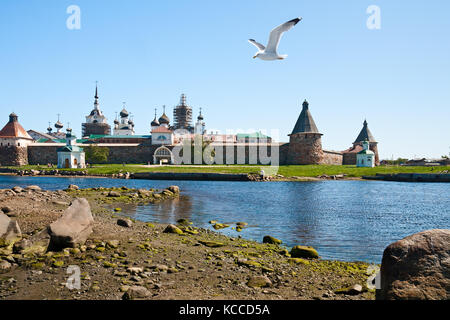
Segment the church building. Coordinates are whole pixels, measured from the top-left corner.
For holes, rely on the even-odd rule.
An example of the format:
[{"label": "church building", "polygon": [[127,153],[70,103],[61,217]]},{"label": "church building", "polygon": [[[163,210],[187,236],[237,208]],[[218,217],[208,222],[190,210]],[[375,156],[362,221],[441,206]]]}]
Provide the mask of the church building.
[{"label": "church building", "polygon": [[107,118],[103,114],[99,107],[99,103],[98,90],[97,85],[96,87],[94,101],[94,108],[88,116],[86,116],[86,122],[82,124],[82,137],[88,137],[91,135],[111,135],[111,127],[107,122]]},{"label": "church building", "polygon": [[133,135],[135,134],[134,127],[134,122],[130,119],[129,118],[129,114],[127,110],[125,108],[125,102],[123,108],[120,114],[120,120],[116,119],[114,122],[115,125],[114,130],[114,135],[119,136],[121,135],[126,136]]},{"label": "church building", "polygon": [[59,168],[85,168],[85,154],[82,148],[76,145],[76,136],[72,135],[72,129],[68,128],[66,135],[66,146],[62,147],[57,150],[58,161],[57,166]]}]

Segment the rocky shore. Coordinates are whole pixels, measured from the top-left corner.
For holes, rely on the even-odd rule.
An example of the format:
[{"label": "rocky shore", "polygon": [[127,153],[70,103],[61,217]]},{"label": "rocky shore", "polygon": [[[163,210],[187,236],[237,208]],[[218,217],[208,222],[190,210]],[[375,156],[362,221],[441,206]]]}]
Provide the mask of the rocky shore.
[{"label": "rocky shore", "polygon": [[323,174],[316,177],[308,177],[296,176],[288,177],[278,174],[271,176],[262,176],[258,174],[232,174],[210,173],[184,173],[156,172],[140,173],[122,172],[111,174],[92,174],[85,170],[65,170],[61,169],[43,170],[28,170],[6,169],[0,169],[0,174],[6,175],[29,176],[69,177],[79,177],[88,178],[86,177],[99,178],[130,179],[165,180],[186,180],[197,181],[201,180],[206,181],[245,181],[258,182],[281,181],[298,181],[302,182],[309,181],[338,180],[362,180],[362,177],[350,177],[345,174],[329,175]]},{"label": "rocky shore", "polygon": [[[170,199],[179,195],[179,189],[173,186],[164,190],[119,188],[113,189],[98,188],[81,190],[73,185],[63,191],[45,191],[36,186],[0,190],[0,224],[6,226],[3,231],[0,225],[0,237],[4,237],[0,245],[0,299],[228,299],[375,299],[374,291],[367,289],[368,265],[364,263],[351,263],[321,260],[313,248],[299,246],[291,249],[283,247],[280,240],[267,236],[259,243],[238,238],[231,238],[214,231],[197,228],[188,221],[182,219],[175,225],[144,223],[120,216],[121,205],[128,203],[153,203]],[[80,287],[70,289],[71,274],[79,269]],[[213,222],[216,228],[220,230],[220,222]],[[239,227],[244,228],[246,223],[241,223]]]}]

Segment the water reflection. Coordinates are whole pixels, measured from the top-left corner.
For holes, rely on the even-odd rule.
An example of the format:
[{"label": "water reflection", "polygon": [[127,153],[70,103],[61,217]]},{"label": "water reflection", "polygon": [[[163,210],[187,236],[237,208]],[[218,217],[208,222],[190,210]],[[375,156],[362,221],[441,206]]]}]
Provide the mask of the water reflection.
[{"label": "water reflection", "polygon": [[0,188],[36,184],[45,189],[53,190],[65,188],[69,184],[75,184],[83,188],[103,186],[108,187],[119,187],[124,185],[131,188],[155,188],[162,189],[174,184],[179,186],[182,191],[180,199],[142,206],[122,206],[122,213],[143,221],[151,221],[165,223],[173,223],[181,218],[190,219],[197,226],[212,229],[208,221],[213,220],[231,224],[242,220],[250,225],[240,233],[230,228],[219,231],[231,236],[241,235],[246,238],[261,241],[264,235],[268,234],[283,240],[287,246],[301,244],[315,246],[324,259],[357,260],[380,263],[384,248],[390,243],[413,233],[429,229],[440,228],[448,229],[450,218],[450,189],[447,184],[364,181],[283,182],[256,183],[240,182],[177,181],[156,181],[100,179],[25,177],[0,176]]}]

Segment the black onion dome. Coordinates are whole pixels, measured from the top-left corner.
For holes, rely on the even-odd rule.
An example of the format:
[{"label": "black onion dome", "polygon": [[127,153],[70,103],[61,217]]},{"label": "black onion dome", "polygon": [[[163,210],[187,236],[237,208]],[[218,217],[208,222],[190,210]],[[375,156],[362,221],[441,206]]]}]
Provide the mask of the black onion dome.
[{"label": "black onion dome", "polygon": [[168,117],[164,112],[163,114],[158,120],[160,124],[168,124],[170,123],[170,119]]},{"label": "black onion dome", "polygon": [[156,118],[156,115],[154,119],[151,123],[151,126],[154,127],[161,125],[160,124]]},{"label": "black onion dome", "polygon": [[59,121],[58,120],[55,124],[55,128],[60,129],[64,128],[63,127],[63,124]]},{"label": "black onion dome", "polygon": [[119,124],[119,122],[116,118],[114,121],[114,124]]},{"label": "black onion dome", "polygon": [[120,113],[120,116],[124,118],[129,116],[129,113],[128,112],[124,107]]}]

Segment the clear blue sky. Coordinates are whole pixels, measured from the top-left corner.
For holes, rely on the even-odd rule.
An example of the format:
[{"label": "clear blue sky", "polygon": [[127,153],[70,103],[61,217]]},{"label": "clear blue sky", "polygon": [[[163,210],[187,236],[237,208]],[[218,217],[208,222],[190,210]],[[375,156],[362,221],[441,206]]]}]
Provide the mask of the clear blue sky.
[{"label": "clear blue sky", "polygon": [[[208,130],[245,129],[279,129],[282,142],[287,140],[300,112],[302,100],[308,99],[313,116],[319,129],[323,134],[323,146],[328,149],[343,150],[349,147],[359,132],[365,118],[379,145],[381,157],[439,157],[450,152],[450,1],[384,1],[380,0],[326,1],[184,1],[30,0],[1,0],[0,7],[0,118],[5,123],[11,110],[17,113],[24,128],[45,131],[49,121],[56,122],[56,113],[61,113],[63,123],[69,122],[79,136],[81,124],[92,108],[95,80],[99,81],[100,104],[111,124],[123,101],[127,102],[128,110],[135,115],[137,134],[148,134],[155,107],[167,105],[170,118],[181,93],[186,94],[196,116],[202,106]],[[256,49],[246,41],[251,37],[264,44],[272,27],[301,15],[304,20],[283,37],[278,51],[289,56],[286,60],[271,62],[251,59]],[[70,30],[66,28],[67,7],[74,4],[81,8],[81,30]],[[381,8],[381,30],[368,30],[366,8],[373,3]]]}]

